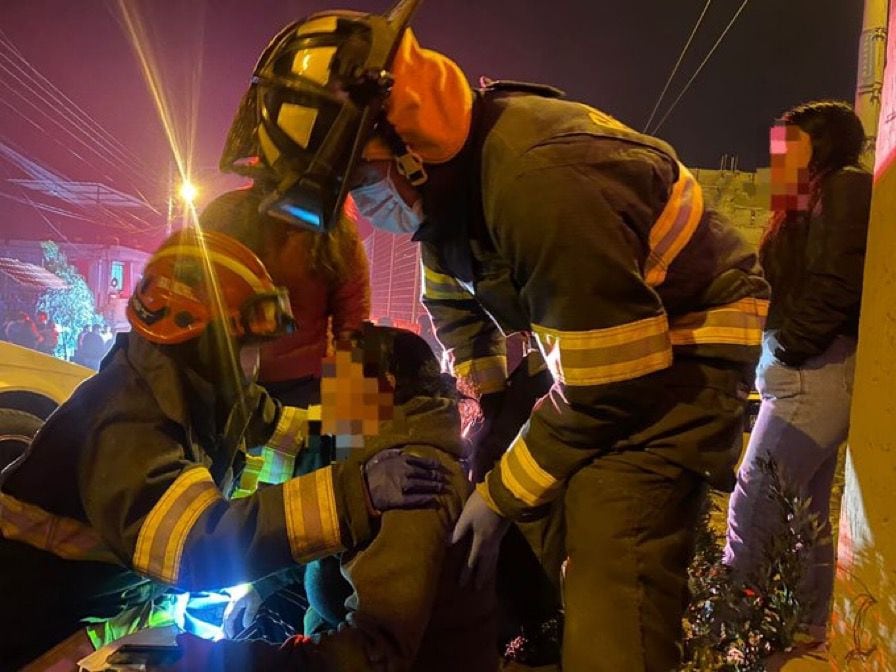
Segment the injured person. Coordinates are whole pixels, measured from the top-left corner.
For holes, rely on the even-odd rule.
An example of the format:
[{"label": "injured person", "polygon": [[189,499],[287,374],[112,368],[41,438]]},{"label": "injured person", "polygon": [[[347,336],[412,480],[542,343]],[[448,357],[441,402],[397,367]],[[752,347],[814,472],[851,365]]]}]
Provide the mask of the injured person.
[{"label": "injured person", "polygon": [[[356,342],[342,344],[324,366],[322,384],[322,431],[336,436],[336,450],[348,449],[344,463],[374,463],[392,449],[439,462],[449,475],[449,485],[430,508],[383,512],[373,541],[312,567],[305,635],[295,637],[280,646],[261,641],[207,641],[186,634],[178,639],[183,654],[175,670],[301,670],[350,672],[363,670],[449,672],[481,672],[497,670],[495,586],[457,588],[467,548],[449,544],[452,529],[470,489],[459,462],[463,445],[454,378],[440,373],[439,364],[426,342],[411,332],[367,324]],[[371,494],[380,486],[368,481]]]}]

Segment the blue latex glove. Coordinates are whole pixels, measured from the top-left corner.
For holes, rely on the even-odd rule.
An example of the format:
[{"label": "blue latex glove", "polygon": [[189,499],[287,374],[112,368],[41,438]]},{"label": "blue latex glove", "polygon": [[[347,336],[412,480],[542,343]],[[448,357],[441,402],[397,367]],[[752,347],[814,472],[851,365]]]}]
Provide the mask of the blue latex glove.
[{"label": "blue latex glove", "polygon": [[381,451],[364,464],[363,470],[371,502],[374,508],[380,512],[391,509],[421,508],[433,503],[439,494],[445,490],[448,479],[445,471],[437,460],[402,453],[400,447]]},{"label": "blue latex glove", "polygon": [[473,534],[467,560],[460,576],[460,585],[465,586],[472,576],[476,590],[482,589],[494,578],[501,541],[511,522],[493,511],[478,492],[474,491],[468,499],[453,531],[452,544],[458,543],[468,535]]}]

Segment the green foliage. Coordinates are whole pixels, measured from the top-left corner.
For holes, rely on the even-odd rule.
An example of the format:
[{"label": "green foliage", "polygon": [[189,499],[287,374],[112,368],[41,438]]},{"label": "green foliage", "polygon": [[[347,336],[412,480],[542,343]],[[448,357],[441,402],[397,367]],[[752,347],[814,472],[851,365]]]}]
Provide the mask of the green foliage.
[{"label": "green foliage", "polygon": [[776,463],[770,458],[759,463],[769,485],[768,495],[775,504],[780,533],[771,536],[762,552],[763,560],[755,576],[737,581],[722,563],[722,538],[709,524],[712,508],[705,512],[690,573],[692,600],[685,618],[685,663],[682,672],[761,672],[765,670],[764,659],[773,653],[792,649],[810,604],[801,603],[796,594],[816,544],[826,543],[817,514],[811,512],[808,500],[795,495],[780,477]]},{"label": "green foliage", "polygon": [[44,267],[67,283],[67,288],[46,290],[38,299],[37,310],[46,312],[51,320],[62,328],[55,355],[66,358],[74,352],[78,337],[83,327],[95,324],[104,324],[104,319],[97,313],[93,294],[82,275],[68,261],[65,255],[54,242],[46,241],[41,243]]}]

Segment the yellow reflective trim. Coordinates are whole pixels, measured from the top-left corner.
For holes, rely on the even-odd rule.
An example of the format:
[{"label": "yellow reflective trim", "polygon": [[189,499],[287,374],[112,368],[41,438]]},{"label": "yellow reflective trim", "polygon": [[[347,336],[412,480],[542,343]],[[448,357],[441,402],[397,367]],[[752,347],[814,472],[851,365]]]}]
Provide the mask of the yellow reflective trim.
[{"label": "yellow reflective trim", "polygon": [[559,481],[541,467],[530,452],[524,439],[520,435],[501,458],[499,474],[505,486],[515,497],[530,507],[542,504],[550,499],[550,493],[558,487]]},{"label": "yellow reflective trim", "polygon": [[704,311],[686,314],[672,318],[670,336],[673,345],[725,344],[731,345],[756,346],[761,345],[765,321],[768,313],[768,300],[749,297],[735,302]]},{"label": "yellow reflective trim", "polygon": [[280,418],[270,439],[266,445],[277,451],[293,455],[297,454],[303,445],[305,440],[307,423],[309,419],[307,410],[290,406],[282,406]]},{"label": "yellow reflective trim", "polygon": [[202,466],[186,470],[179,475],[147,515],[139,531],[133,557],[133,565],[136,570],[168,583],[176,583],[178,578],[181,555],[188,533],[202,512],[216,501],[223,499],[208,470]]},{"label": "yellow reflective trim", "polygon": [[[295,53],[291,67],[292,73],[321,85],[326,84],[329,79],[331,62],[336,52],[336,47],[317,47],[299,50]],[[308,146],[303,143],[303,147]]]},{"label": "yellow reflective trim", "polygon": [[258,480],[263,483],[270,484],[281,484],[293,477],[295,462],[295,455],[279,451],[268,446],[263,446],[261,453],[261,457],[264,461],[258,476]]},{"label": "yellow reflective trim", "polygon": [[475,489],[483,499],[489,508],[496,513],[503,515],[500,509],[495,502],[491,495],[488,485],[488,478],[487,478],[476,485]]},{"label": "yellow reflective trim", "polygon": [[656,316],[613,327],[583,331],[564,331],[533,324],[533,329],[549,367],[555,379],[565,384],[576,386],[599,385],[636,378],[668,367],[672,361],[672,352],[668,334],[668,322],[664,313]]},{"label": "yellow reflective trim", "polygon": [[258,292],[264,292],[266,289],[257,276],[247,267],[233,258],[211,250],[204,249],[197,245],[174,245],[160,250],[153,255],[153,259],[159,259],[167,257],[192,258],[204,263],[207,260],[224,267],[238,275],[249,284],[252,289]]},{"label": "yellow reflective trim", "polygon": [[313,559],[343,551],[332,479],[332,467],[328,466],[305,476],[291,479],[283,485],[284,510],[288,537],[293,558],[298,562],[307,562]]},{"label": "yellow reflective trim", "polygon": [[334,33],[337,29],[337,16],[323,16],[308,20],[297,28],[296,35],[304,35],[316,33]]},{"label": "yellow reflective trim", "polygon": [[174,584],[179,580],[182,556],[188,535],[203,512],[216,502],[223,499],[216,485],[210,484],[208,488],[199,493],[182,512],[168,541],[165,553],[165,559],[163,572],[160,578],[164,581]]},{"label": "yellow reflective trim", "polygon": [[502,390],[506,387],[507,373],[506,357],[501,355],[476,358],[466,361],[452,363],[453,375],[460,378],[478,394],[486,394]]},{"label": "yellow reflective trim", "polygon": [[422,294],[424,298],[432,300],[470,300],[472,296],[456,279],[451,276],[436,272],[423,264],[422,290]]},{"label": "yellow reflective trim", "polygon": [[277,119],[278,125],[283,132],[298,145],[306,149],[318,115],[318,110],[310,107],[284,102],[280,108]]},{"label": "yellow reflective trim", "polygon": [[649,234],[649,251],[644,270],[645,282],[652,287],[656,287],[664,281],[669,267],[694,234],[703,215],[703,201],[702,188],[687,168],[679,163],[679,178],[673,186],[672,192],[666,205]]},{"label": "yellow reflective trim", "polygon": [[25,502],[6,494],[0,494],[0,537],[27,544],[68,560],[97,561],[115,564],[122,564],[106,545],[97,531],[89,525],[74,519],[53,514],[38,506]]}]

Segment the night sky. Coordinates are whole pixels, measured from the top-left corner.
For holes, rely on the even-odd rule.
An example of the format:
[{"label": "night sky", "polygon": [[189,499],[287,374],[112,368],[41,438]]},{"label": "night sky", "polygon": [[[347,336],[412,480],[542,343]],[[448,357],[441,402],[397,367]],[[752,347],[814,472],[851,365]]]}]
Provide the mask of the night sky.
[{"label": "night sky", "polygon": [[[454,57],[474,83],[480,75],[549,83],[565,90],[570,97],[600,107],[640,130],[706,0],[425,0],[413,25],[421,43]],[[0,32],[27,60],[140,159],[125,167],[97,157],[56,125],[58,105],[40,101],[12,76],[23,77],[10,63],[8,46],[0,46],[0,141],[71,179],[103,182],[129,193],[140,193],[161,210],[168,190],[170,155],[165,137],[113,0],[5,0],[0,3]],[[819,97],[853,98],[862,0],[751,0],[736,24],[658,135],[671,142],[688,165],[717,168],[722,154],[737,154],[741,169],[767,164],[767,128],[776,115],[796,103]],[[388,2],[338,2],[286,0],[129,0],[138,10],[169,98],[182,143],[188,135],[189,119],[196,119],[196,140],[193,155],[202,192],[200,203],[234,183],[214,172],[225,133],[258,55],[271,36],[288,21],[323,8],[347,7],[382,12]],[[742,0],[715,0],[666,101],[671,103],[739,6]],[[19,235],[22,228],[46,226],[32,208],[0,197],[0,237]],[[115,231],[43,211],[43,215],[75,239],[97,231]],[[21,198],[21,189],[7,180],[22,175],[0,156],[0,193]],[[158,215],[144,213],[146,221],[158,224]],[[53,198],[30,194],[52,205]]]}]

